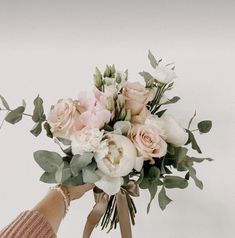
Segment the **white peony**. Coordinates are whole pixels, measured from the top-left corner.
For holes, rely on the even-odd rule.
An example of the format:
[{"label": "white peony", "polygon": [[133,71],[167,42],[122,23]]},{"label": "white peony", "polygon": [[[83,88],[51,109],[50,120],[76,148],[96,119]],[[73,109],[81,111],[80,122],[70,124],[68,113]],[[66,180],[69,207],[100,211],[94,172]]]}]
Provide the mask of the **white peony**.
[{"label": "white peony", "polygon": [[160,118],[160,119],[162,127],[163,127],[165,138],[166,141],[171,144],[178,147],[184,145],[188,140],[188,134],[185,129],[181,126],[179,124],[172,116],[165,114]]},{"label": "white peony", "polygon": [[121,177],[128,175],[134,168],[140,170],[143,164],[143,158],[137,157],[137,152],[135,147],[132,143],[127,137],[120,135],[114,134],[110,134],[105,140],[101,142],[98,150],[94,155],[99,170],[102,174],[102,179],[94,184],[109,195],[112,195],[118,193],[120,189],[120,187],[123,183],[123,178]]},{"label": "white peony", "polygon": [[101,131],[97,128],[86,128],[86,127],[72,135],[71,139],[72,143],[71,142],[72,152],[74,154],[82,154],[85,152],[95,152],[99,146],[101,141],[103,137],[103,131]]},{"label": "white peony", "polygon": [[157,66],[156,68],[155,75],[156,79],[161,83],[165,84],[169,83],[176,78],[176,73],[171,69],[165,66]]}]

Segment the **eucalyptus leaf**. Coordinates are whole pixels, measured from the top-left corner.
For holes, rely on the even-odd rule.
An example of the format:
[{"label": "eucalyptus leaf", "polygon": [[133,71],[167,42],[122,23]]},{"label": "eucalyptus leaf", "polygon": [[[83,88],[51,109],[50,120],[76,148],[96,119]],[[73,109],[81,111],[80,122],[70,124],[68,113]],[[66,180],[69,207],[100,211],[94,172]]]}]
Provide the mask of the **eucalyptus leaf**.
[{"label": "eucalyptus leaf", "polygon": [[139,73],[144,79],[146,83],[150,80],[154,78],[151,74],[145,71]]},{"label": "eucalyptus leaf", "polygon": [[208,120],[204,120],[204,121],[199,122],[197,126],[198,126],[199,131],[202,133],[207,133],[211,130],[212,126],[212,121]]},{"label": "eucalyptus leaf", "polygon": [[202,158],[190,157],[189,160],[192,160],[190,161],[200,163],[206,160],[209,161],[213,161],[213,159],[209,158]]},{"label": "eucalyptus leaf", "polygon": [[40,120],[39,123],[38,121],[30,131],[33,135],[37,137],[42,131],[42,123]]},{"label": "eucalyptus leaf", "polygon": [[6,108],[4,109],[10,110],[9,104],[8,103],[5,98],[1,95],[0,96],[0,101],[1,99],[3,106]]},{"label": "eucalyptus leaf", "polygon": [[156,195],[157,191],[158,185],[155,179],[153,182],[152,180],[148,189],[150,193],[150,201],[147,207],[147,213],[149,213],[151,204]]},{"label": "eucalyptus leaf", "polygon": [[71,145],[71,140],[63,138],[57,137],[58,141],[59,141],[64,145]]},{"label": "eucalyptus leaf", "polygon": [[192,147],[192,149],[196,150],[198,153],[202,153],[201,149],[200,149],[199,145],[198,145],[194,135],[190,130],[185,130],[187,131],[189,135],[189,139],[188,142],[191,143]]},{"label": "eucalyptus leaf", "polygon": [[68,179],[62,183],[65,185],[68,186],[77,186],[82,185],[84,184],[83,180],[82,173],[80,173],[76,176],[73,176]]},{"label": "eucalyptus leaf", "polygon": [[19,107],[18,107],[15,109],[9,112],[5,118],[6,121],[12,124],[15,124],[21,120],[23,116],[24,110],[25,112],[25,107],[21,106]]},{"label": "eucalyptus leaf", "polygon": [[65,162],[61,164],[57,170],[55,174],[55,176],[57,183],[62,183],[69,179],[71,176],[72,175],[70,167],[66,164],[68,163],[66,163]]},{"label": "eucalyptus leaf", "polygon": [[51,128],[48,122],[45,122],[43,126],[46,131],[46,135],[50,138],[53,138],[53,135],[51,131]]},{"label": "eucalyptus leaf", "polygon": [[166,105],[175,103],[179,101],[180,99],[180,97],[176,96],[172,98],[167,100],[167,101],[161,104],[162,105]]},{"label": "eucalyptus leaf", "polygon": [[150,61],[151,66],[155,69],[156,69],[157,64],[158,66],[158,61],[156,60],[154,56],[149,49],[148,54],[148,58]]},{"label": "eucalyptus leaf", "polygon": [[41,150],[34,152],[34,158],[35,160],[38,164],[45,172],[54,173],[56,172],[63,161],[61,156],[58,153],[44,150]]},{"label": "eucalyptus leaf", "polygon": [[165,110],[162,110],[154,114],[157,115],[159,117],[161,117],[167,110],[168,109],[163,109]]},{"label": "eucalyptus leaf", "polygon": [[162,188],[158,195],[158,199],[159,205],[162,210],[164,210],[168,204],[172,201],[166,194],[166,191],[163,185]]},{"label": "eucalyptus leaf", "polygon": [[81,155],[77,154],[79,155],[74,155],[70,163],[71,170],[73,175],[76,176],[77,176],[80,171],[85,167],[92,162],[93,154],[94,153],[87,153],[89,152],[85,153]]},{"label": "eucalyptus leaf", "polygon": [[149,170],[148,175],[151,179],[156,180],[158,180],[160,177],[161,172],[160,169],[154,166],[152,166]]},{"label": "eucalyptus leaf", "polygon": [[177,176],[168,176],[168,175],[164,177],[164,182],[163,182],[165,187],[168,188],[178,188],[183,189],[187,187],[188,185],[188,181],[184,178]]},{"label": "eucalyptus leaf", "polygon": [[52,183],[57,183],[57,182],[55,178],[55,173],[52,173],[44,172],[40,178],[40,182],[41,180],[42,182],[51,184]]},{"label": "eucalyptus leaf", "polygon": [[192,166],[189,170],[189,174],[190,176],[194,181],[196,186],[202,190],[203,189],[203,185],[202,181],[197,178],[196,175],[196,171]]},{"label": "eucalyptus leaf", "polygon": [[44,113],[43,105],[43,101],[42,99],[39,95],[35,98],[34,103],[34,108],[32,120],[35,122],[38,122],[43,119]]},{"label": "eucalyptus leaf", "polygon": [[82,169],[83,179],[84,183],[94,183],[101,179],[101,175],[100,177],[96,170],[97,166],[96,163],[93,163],[91,164],[86,167]]}]

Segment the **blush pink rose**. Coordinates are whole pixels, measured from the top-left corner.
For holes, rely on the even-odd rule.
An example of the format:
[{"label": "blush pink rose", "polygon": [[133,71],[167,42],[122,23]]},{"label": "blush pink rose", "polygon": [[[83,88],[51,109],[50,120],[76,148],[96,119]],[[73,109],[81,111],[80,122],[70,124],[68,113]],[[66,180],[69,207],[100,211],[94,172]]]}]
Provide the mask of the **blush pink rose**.
[{"label": "blush pink rose", "polygon": [[48,115],[47,120],[51,128],[52,134],[56,137],[67,138],[69,139],[74,130],[74,123],[79,114],[76,108],[75,102],[71,99],[60,99],[57,103],[51,110]]},{"label": "blush pink rose", "polygon": [[105,123],[109,123],[109,122],[111,118],[111,113],[110,111],[106,109],[105,103],[100,96],[100,95],[96,94],[93,92],[81,92],[78,97],[77,104],[77,108],[80,112],[80,114],[75,123],[75,130],[79,130],[85,127],[93,128],[97,128],[101,129],[105,124]]},{"label": "blush pink rose", "polygon": [[136,148],[137,148],[139,155],[143,156],[146,160],[150,160],[150,163],[154,163],[154,159],[152,158],[159,158],[164,156],[167,152],[167,144],[162,138],[160,134],[160,131],[158,131],[157,127],[151,126],[153,125],[147,124],[142,125],[138,124],[140,125],[134,125],[131,130],[129,134],[129,136]]},{"label": "blush pink rose", "polygon": [[126,107],[127,109],[131,109],[132,116],[134,116],[140,114],[147,104],[151,99],[152,96],[149,90],[150,89],[145,88],[143,85],[138,82],[131,82],[133,83],[127,82],[123,90],[123,94],[125,97],[126,103]]}]

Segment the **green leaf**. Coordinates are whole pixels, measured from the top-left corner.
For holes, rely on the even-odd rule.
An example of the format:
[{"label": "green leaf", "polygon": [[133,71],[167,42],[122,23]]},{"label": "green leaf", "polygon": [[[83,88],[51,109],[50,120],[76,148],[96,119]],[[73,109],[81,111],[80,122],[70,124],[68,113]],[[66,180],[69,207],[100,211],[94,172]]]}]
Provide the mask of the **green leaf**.
[{"label": "green leaf", "polygon": [[187,155],[188,149],[184,147],[179,147],[175,148],[175,154],[174,159],[175,157],[176,163],[177,165],[183,161],[186,157]]},{"label": "green leaf", "polygon": [[57,170],[55,174],[55,176],[57,183],[62,183],[70,178],[72,174],[71,173],[70,167],[69,167],[67,163],[66,164],[65,162],[61,164]]},{"label": "green leaf", "polygon": [[184,178],[177,176],[165,176],[164,179],[164,186],[167,188],[178,188],[183,189],[187,187],[188,185],[188,181]]},{"label": "green leaf", "polygon": [[68,186],[77,186],[82,185],[84,184],[83,180],[82,173],[79,173],[78,176],[72,177],[71,177],[62,183],[65,185]]},{"label": "green leaf", "polygon": [[202,190],[203,189],[203,185],[202,181],[197,178],[196,175],[196,171],[192,166],[189,170],[189,174],[190,176],[194,181],[196,186]]},{"label": "green leaf", "polygon": [[93,163],[91,164],[86,167],[82,169],[83,179],[84,183],[94,183],[101,179],[102,178],[98,175],[97,170],[96,172],[97,167],[96,163]]},{"label": "green leaf", "polygon": [[198,128],[201,133],[207,133],[211,130],[212,126],[212,121],[208,120],[205,120],[198,123]]},{"label": "green leaf", "polygon": [[158,195],[158,199],[159,205],[162,210],[164,210],[168,204],[172,201],[166,194],[166,191],[163,185],[162,188]]},{"label": "green leaf", "polygon": [[40,182],[41,181],[45,183],[50,183],[48,184],[53,183],[57,183],[56,179],[55,178],[55,173],[52,173],[44,172],[40,178]]},{"label": "green leaf", "polygon": [[140,183],[139,185],[141,189],[148,189],[148,188],[150,184],[150,182],[149,178],[145,177],[144,177]]},{"label": "green leaf", "polygon": [[48,122],[45,122],[44,125],[44,129],[46,130],[46,134],[49,138],[53,138],[53,135],[50,129],[51,129],[51,128]]},{"label": "green leaf", "polygon": [[25,107],[21,106],[12,111],[8,113],[5,119],[8,122],[12,124],[15,124],[21,120],[23,116],[24,110],[25,112]]},{"label": "green leaf", "polygon": [[190,157],[189,160],[192,160],[190,161],[200,163],[206,160],[209,161],[213,161],[213,159],[209,158],[202,158]]},{"label": "green leaf", "polygon": [[30,131],[33,135],[37,137],[42,131],[42,123],[40,120],[39,123],[38,121]]},{"label": "green leaf", "polygon": [[74,155],[70,163],[71,170],[73,175],[76,176],[77,176],[80,171],[85,167],[92,162],[93,154],[94,153],[85,153],[82,155]]},{"label": "green leaf", "polygon": [[166,105],[175,103],[179,101],[180,99],[180,97],[176,96],[163,103],[160,105]]},{"label": "green leaf", "polygon": [[156,180],[153,181],[152,182],[151,180],[150,185],[148,189],[150,193],[150,201],[147,207],[147,213],[149,213],[151,205],[152,202],[156,195],[157,191],[158,185],[156,181]]},{"label": "green leaf", "polygon": [[10,110],[9,104],[7,102],[5,98],[1,95],[0,96],[0,101],[1,99],[3,106],[6,108],[4,109]]},{"label": "green leaf", "polygon": [[43,119],[44,115],[43,102],[42,98],[39,95],[35,98],[34,103],[34,108],[32,120],[35,122],[38,122]]},{"label": "green leaf", "polygon": [[137,181],[136,180],[136,184],[139,184],[137,185],[141,184],[142,180],[143,182],[144,176],[144,170],[143,168],[140,172],[140,175]]},{"label": "green leaf", "polygon": [[158,168],[154,166],[152,166],[149,170],[148,175],[151,179],[156,180],[158,180],[160,177],[161,172],[160,172],[159,168]]},{"label": "green leaf", "polygon": [[145,71],[139,73],[144,79],[146,83],[150,80],[154,78],[151,74]]},{"label": "green leaf", "polygon": [[154,114],[157,115],[159,117],[161,117],[167,110],[168,109],[163,109],[165,110],[162,110]]},{"label": "green leaf", "polygon": [[189,136],[189,140],[188,140],[190,144],[191,142],[192,148],[192,149],[196,150],[198,153],[202,153],[201,149],[200,149],[199,145],[198,145],[193,133],[191,131],[187,130],[186,131],[188,132]]},{"label": "green leaf", "polygon": [[63,161],[61,156],[58,153],[44,150],[41,150],[34,152],[34,158],[35,160],[38,164],[45,172],[54,173],[56,172]]},{"label": "green leaf", "polygon": [[176,151],[176,149],[173,145],[169,144],[168,144],[167,148],[167,152],[171,155],[174,155]]},{"label": "green leaf", "polygon": [[148,58],[150,61],[151,66],[155,69],[158,64],[158,62],[155,58],[153,54],[152,54],[150,50],[148,52]]},{"label": "green leaf", "polygon": [[58,140],[64,145],[71,145],[71,140],[63,138],[57,137]]}]

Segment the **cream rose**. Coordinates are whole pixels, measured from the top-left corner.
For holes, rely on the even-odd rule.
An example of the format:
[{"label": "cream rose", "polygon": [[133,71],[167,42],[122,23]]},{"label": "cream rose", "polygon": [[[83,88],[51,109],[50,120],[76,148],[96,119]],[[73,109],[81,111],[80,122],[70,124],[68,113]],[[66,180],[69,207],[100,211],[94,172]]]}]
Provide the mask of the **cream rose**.
[{"label": "cream rose", "polygon": [[132,141],[136,147],[140,155],[142,155],[145,159],[146,160],[150,160],[150,163],[154,163],[153,157],[154,158],[159,158],[164,156],[167,152],[167,144],[164,140],[161,134],[162,131],[156,126],[150,123],[150,121],[146,120],[146,123],[143,125],[134,125],[131,130],[129,135]]},{"label": "cream rose", "polygon": [[125,96],[126,102],[126,108],[131,109],[131,112],[133,116],[140,114],[142,110],[146,107],[147,103],[151,100],[151,96],[152,96],[148,88],[147,90],[143,85],[138,82],[135,82],[131,83],[127,82],[123,90],[123,95]]},{"label": "cream rose", "polygon": [[115,194],[120,191],[120,187],[123,183],[123,179],[122,177],[127,175],[131,172],[133,168],[142,169],[143,159],[137,157],[137,152],[133,144],[127,137],[120,135],[114,134],[110,134],[105,140],[101,142],[99,147],[97,151],[94,155],[99,171],[102,175],[102,179],[95,183],[97,187],[98,187],[108,194],[111,195]]},{"label": "cream rose", "polygon": [[74,126],[74,122],[77,117],[79,114],[76,109],[76,105],[72,99],[60,99],[57,103],[51,110],[48,115],[47,120],[50,126],[51,126],[51,130],[54,136],[57,137],[65,138],[69,139],[71,135],[73,132]]},{"label": "cream rose", "polygon": [[156,79],[161,83],[165,84],[169,83],[176,78],[176,76],[175,72],[171,69],[165,66],[157,66],[156,68],[155,75]]}]

